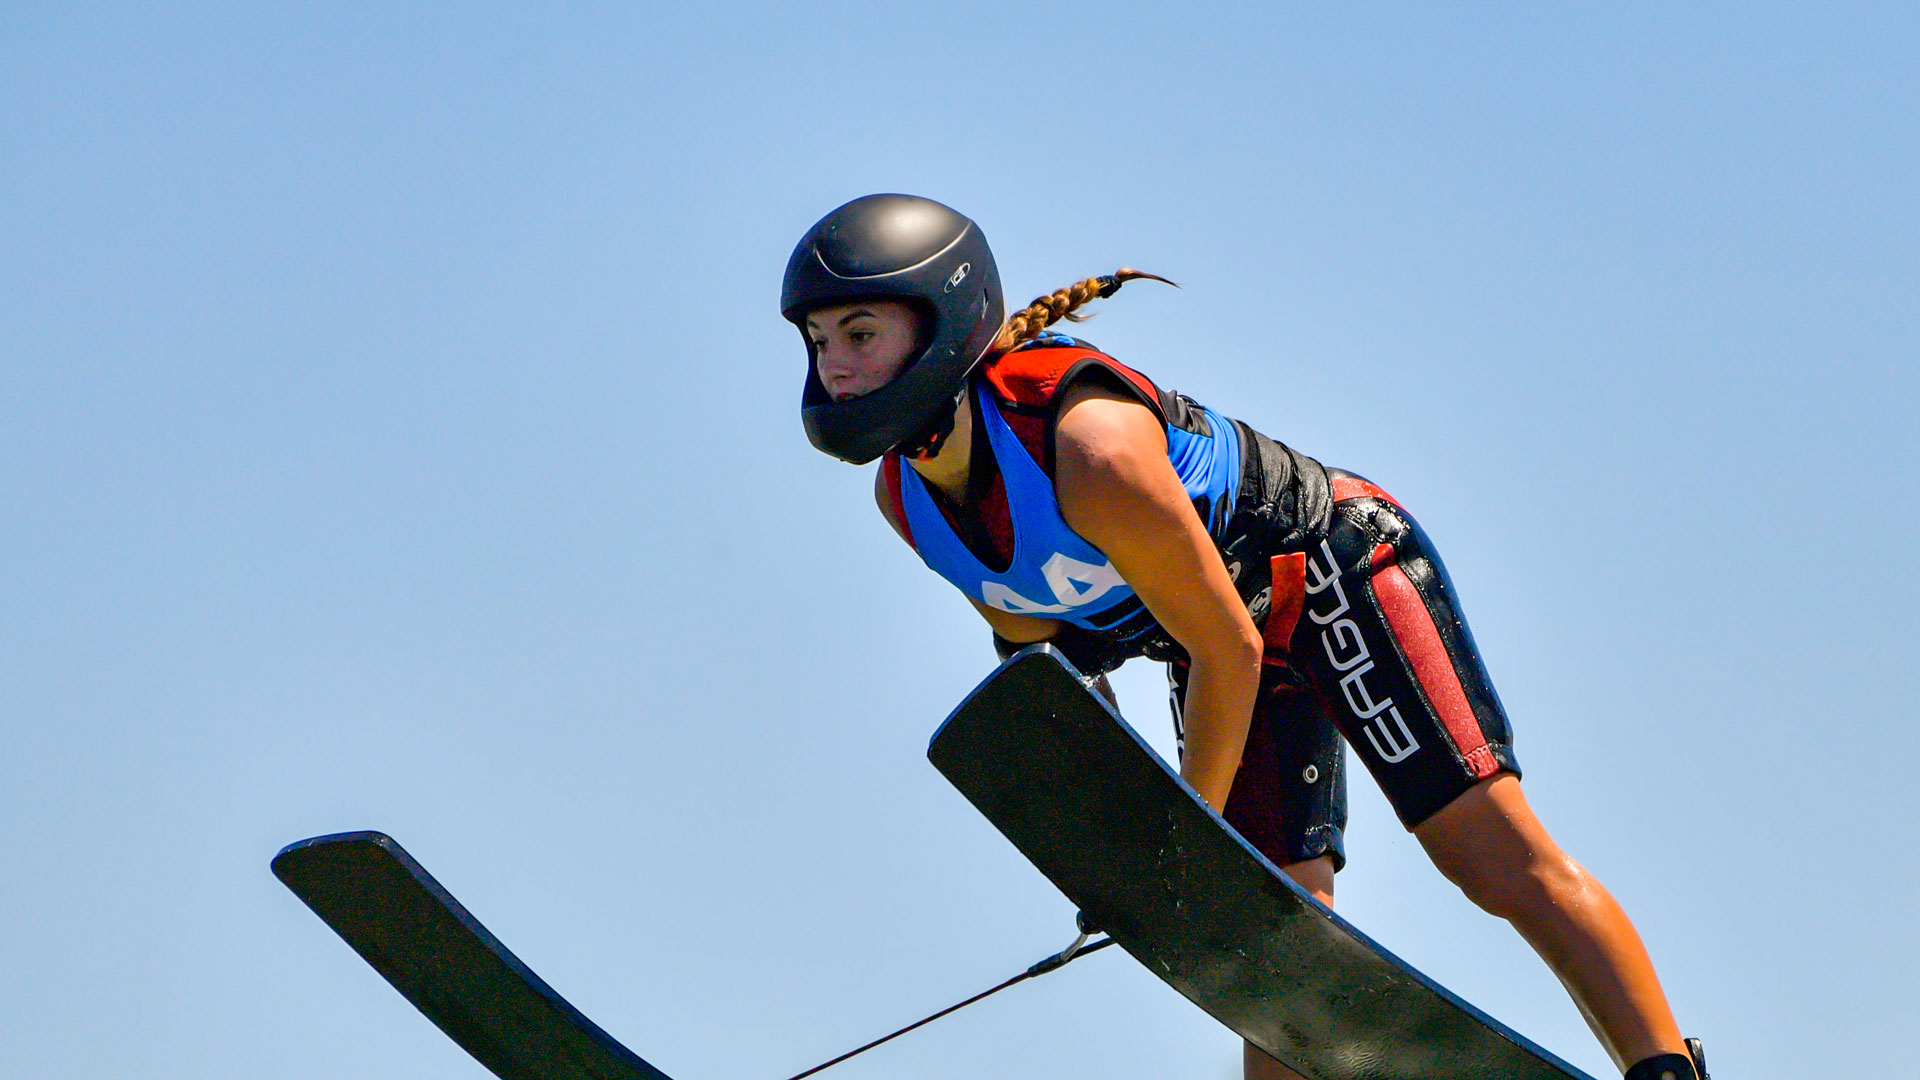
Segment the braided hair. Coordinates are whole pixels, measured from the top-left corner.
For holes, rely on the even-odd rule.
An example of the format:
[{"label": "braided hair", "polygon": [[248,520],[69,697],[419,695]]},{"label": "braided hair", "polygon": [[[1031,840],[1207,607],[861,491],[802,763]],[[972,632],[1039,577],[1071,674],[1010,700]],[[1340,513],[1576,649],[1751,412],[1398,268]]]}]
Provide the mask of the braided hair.
[{"label": "braided hair", "polygon": [[1010,316],[1000,328],[991,346],[991,352],[1005,352],[1031,340],[1061,318],[1076,322],[1083,321],[1091,316],[1076,314],[1077,309],[1093,299],[1110,297],[1127,281],[1145,278],[1178,287],[1176,283],[1151,273],[1123,267],[1112,274],[1088,278],[1035,299],[1029,305]]}]

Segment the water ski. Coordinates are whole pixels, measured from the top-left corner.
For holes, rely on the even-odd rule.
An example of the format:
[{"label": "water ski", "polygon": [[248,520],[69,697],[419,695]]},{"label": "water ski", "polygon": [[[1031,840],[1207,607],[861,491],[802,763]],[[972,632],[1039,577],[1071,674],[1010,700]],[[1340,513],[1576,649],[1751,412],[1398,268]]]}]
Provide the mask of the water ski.
[{"label": "water ski", "polygon": [[1041,645],[1010,658],[960,705],[935,734],[928,752],[933,764],[1075,904],[1145,966],[1223,1024],[1307,1077],[1329,1080],[1593,1080],[1459,998],[1365,936],[1292,883],[1218,817],[1053,648]]},{"label": "water ski", "polygon": [[627,1049],[568,1003],[499,941],[391,838],[377,832],[355,832],[313,838],[287,846],[272,861],[273,872],[380,974],[446,1034],[502,1080],[670,1080],[666,1075]]}]

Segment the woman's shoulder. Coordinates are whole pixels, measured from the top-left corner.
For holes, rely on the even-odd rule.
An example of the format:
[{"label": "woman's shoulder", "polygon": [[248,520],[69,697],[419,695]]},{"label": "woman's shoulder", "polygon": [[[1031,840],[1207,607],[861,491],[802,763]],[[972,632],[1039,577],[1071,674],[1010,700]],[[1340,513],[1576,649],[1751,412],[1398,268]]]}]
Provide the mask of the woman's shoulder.
[{"label": "woman's shoulder", "polygon": [[978,377],[988,384],[1002,402],[1029,408],[1049,408],[1057,406],[1065,393],[1076,383],[1093,377],[1139,399],[1158,411],[1163,393],[1150,379],[1083,340],[1047,331],[1033,341],[988,360],[981,368]]}]

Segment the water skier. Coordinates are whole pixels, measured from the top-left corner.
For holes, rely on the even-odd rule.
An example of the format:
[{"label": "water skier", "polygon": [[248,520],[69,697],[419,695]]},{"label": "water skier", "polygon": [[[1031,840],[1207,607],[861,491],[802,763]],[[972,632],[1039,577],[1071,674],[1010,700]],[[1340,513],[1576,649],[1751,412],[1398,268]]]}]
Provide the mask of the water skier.
[{"label": "water skier", "polygon": [[[1331,906],[1347,811],[1341,740],[1354,749],[1438,869],[1483,909],[1510,922],[1555,971],[1627,1080],[1689,1080],[1698,1074],[1637,931],[1604,886],[1556,845],[1524,799],[1508,721],[1475,649],[1439,555],[1414,519],[1379,486],[1303,455],[1047,327],[1144,274],[1128,270],[1075,283],[1006,318],[997,267],[976,224],[942,204],[905,195],[873,195],[846,204],[815,224],[792,253],[780,307],[805,337],[809,359],[801,412],[812,443],[853,464],[882,459],[874,494],[885,519],[928,565],[961,589],[991,627],[1000,655],[1047,640],[1090,676],[1140,655],[1169,663],[1182,777],[1256,847],[1313,895]],[[1244,1059],[1248,1080],[1297,1075],[1249,1044]]]}]

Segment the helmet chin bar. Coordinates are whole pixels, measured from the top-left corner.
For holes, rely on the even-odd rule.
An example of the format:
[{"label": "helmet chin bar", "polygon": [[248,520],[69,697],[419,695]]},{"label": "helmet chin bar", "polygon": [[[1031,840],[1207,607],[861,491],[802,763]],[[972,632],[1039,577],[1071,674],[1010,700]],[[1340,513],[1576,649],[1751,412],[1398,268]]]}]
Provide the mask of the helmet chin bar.
[{"label": "helmet chin bar", "polygon": [[914,459],[927,459],[937,455],[955,428],[960,397],[956,396],[945,408],[941,409],[917,435],[901,442],[895,449],[902,457]]},{"label": "helmet chin bar", "polygon": [[959,393],[964,393],[964,378],[960,391],[942,405],[929,391],[929,384],[941,377],[940,364],[929,364],[927,355],[917,356],[891,381],[863,395],[836,401],[820,381],[809,340],[810,363],[803,392],[802,419],[810,441],[818,449],[851,464],[864,465],[895,449],[910,457],[919,453],[932,454],[951,432]]}]

